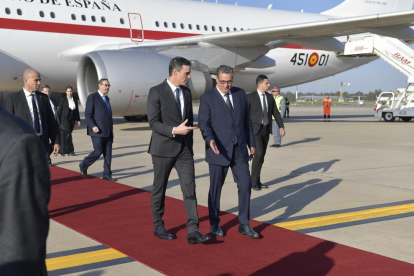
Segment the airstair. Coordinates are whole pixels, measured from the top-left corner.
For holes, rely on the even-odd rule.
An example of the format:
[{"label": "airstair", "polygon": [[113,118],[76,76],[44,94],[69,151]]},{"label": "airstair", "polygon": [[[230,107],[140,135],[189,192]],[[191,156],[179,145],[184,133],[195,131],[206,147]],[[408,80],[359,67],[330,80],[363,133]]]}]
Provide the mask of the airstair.
[{"label": "airstair", "polygon": [[378,118],[384,118],[385,121],[393,121],[397,116],[404,121],[410,121],[414,116],[414,86],[410,85],[414,82],[414,50],[407,44],[401,40],[394,38],[381,36],[373,34],[368,34],[363,37],[352,38],[346,43],[344,53],[345,56],[377,55],[405,75],[409,84],[406,89],[399,89],[396,93],[392,92],[383,92],[378,98],[374,108],[375,112],[374,116]]}]

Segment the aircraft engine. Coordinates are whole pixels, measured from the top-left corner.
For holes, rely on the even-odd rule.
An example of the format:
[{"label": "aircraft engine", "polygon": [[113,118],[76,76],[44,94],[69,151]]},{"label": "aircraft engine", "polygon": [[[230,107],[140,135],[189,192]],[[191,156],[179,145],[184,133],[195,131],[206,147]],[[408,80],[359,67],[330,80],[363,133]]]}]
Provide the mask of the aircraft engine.
[{"label": "aircraft engine", "polygon": [[[78,67],[77,80],[78,93],[82,106],[86,107],[86,102],[88,95],[97,91],[99,79],[106,78],[110,81],[111,87],[108,94],[113,112],[113,116],[123,116],[128,120],[136,120],[141,117],[135,115],[145,115],[147,111],[146,105],[149,91],[151,87],[158,85],[168,77],[168,68],[171,58],[163,55],[133,50],[103,50],[101,51],[96,51],[85,54],[81,59]],[[196,66],[192,66],[191,78],[188,85],[192,92],[192,96],[193,100],[198,100],[203,93],[211,88],[213,84],[210,75],[199,70]]]}]

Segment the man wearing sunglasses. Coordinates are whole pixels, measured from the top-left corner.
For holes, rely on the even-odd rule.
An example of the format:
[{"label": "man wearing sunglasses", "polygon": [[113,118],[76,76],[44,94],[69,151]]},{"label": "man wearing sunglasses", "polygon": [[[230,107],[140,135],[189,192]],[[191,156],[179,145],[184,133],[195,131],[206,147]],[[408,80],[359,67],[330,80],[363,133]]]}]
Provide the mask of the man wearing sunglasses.
[{"label": "man wearing sunglasses", "polygon": [[[227,65],[222,65],[217,69],[216,78],[217,86],[209,91],[203,94],[200,100],[199,115],[199,124],[202,135],[206,143],[206,162],[209,163],[210,187],[208,198],[209,216],[211,227],[211,233],[216,236],[225,236],[219,225],[220,198],[222,189],[229,167],[231,168],[234,180],[237,184],[238,188],[239,202],[239,233],[246,235],[250,238],[259,238],[258,234],[251,228],[249,222],[250,216],[249,211],[251,190],[249,166],[248,162],[254,158],[256,144],[252,124],[250,117],[246,93],[243,89],[232,87],[234,74],[233,69]],[[248,147],[251,151],[249,156]]]}]

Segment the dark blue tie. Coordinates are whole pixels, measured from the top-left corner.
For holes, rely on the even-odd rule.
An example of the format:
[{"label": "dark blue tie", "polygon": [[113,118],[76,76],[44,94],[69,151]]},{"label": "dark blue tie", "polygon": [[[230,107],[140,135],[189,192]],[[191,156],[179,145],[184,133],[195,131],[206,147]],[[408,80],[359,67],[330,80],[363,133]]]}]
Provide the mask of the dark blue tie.
[{"label": "dark blue tie", "polygon": [[180,119],[182,122],[181,106],[181,104],[179,94],[180,91],[178,87],[175,91],[175,96],[176,104],[180,115]]},{"label": "dark blue tie", "polygon": [[109,104],[109,100],[105,94],[103,97],[103,99],[106,105],[108,111],[111,115],[111,109]]}]

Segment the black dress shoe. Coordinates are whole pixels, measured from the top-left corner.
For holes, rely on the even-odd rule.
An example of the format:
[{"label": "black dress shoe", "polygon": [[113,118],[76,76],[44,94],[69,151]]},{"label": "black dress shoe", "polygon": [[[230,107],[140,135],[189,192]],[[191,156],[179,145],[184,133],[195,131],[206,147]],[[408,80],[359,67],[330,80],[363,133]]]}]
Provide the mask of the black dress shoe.
[{"label": "black dress shoe", "polygon": [[281,147],[281,145],[277,144],[276,143],[275,147]]},{"label": "black dress shoe", "polygon": [[114,181],[114,182],[117,180],[111,177],[103,177],[103,180],[108,181]]},{"label": "black dress shoe", "polygon": [[154,236],[155,236],[161,239],[169,240],[173,240],[175,237],[166,230],[164,226],[158,226],[154,231]]},{"label": "black dress shoe", "polygon": [[273,144],[268,147],[276,147],[276,144]]},{"label": "black dress shoe", "polygon": [[212,225],[211,228],[211,234],[215,236],[222,237],[224,236],[224,234],[222,230],[219,225]]},{"label": "black dress shoe", "polygon": [[82,165],[79,165],[81,174],[84,178],[88,178],[87,171],[88,170],[83,170],[81,166]]},{"label": "black dress shoe", "polygon": [[195,231],[188,234],[188,243],[190,244],[194,244],[201,243],[207,241],[211,239],[209,235],[202,235],[199,231]]},{"label": "black dress shoe", "polygon": [[73,152],[70,153],[71,156],[75,156],[75,153]]},{"label": "black dress shoe", "polygon": [[268,186],[263,184],[260,182],[259,181],[258,186],[262,189],[263,188],[264,189],[268,189],[269,187]]},{"label": "black dress shoe", "polygon": [[245,235],[250,238],[255,239],[259,238],[258,232],[257,234],[252,228],[251,228],[249,224],[239,224],[238,230],[241,234]]},{"label": "black dress shoe", "polygon": [[260,191],[261,189],[261,187],[259,187],[258,183],[252,182],[252,189],[256,191]]}]

